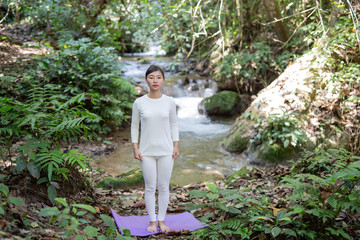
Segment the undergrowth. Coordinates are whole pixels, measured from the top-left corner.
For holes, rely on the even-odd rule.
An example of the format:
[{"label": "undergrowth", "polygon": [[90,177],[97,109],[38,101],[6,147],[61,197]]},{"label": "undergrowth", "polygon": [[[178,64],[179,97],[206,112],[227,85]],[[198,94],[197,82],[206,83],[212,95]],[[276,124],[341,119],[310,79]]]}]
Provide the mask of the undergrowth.
[{"label": "undergrowth", "polygon": [[360,200],[360,158],[343,149],[331,149],[327,151],[319,150],[304,153],[302,158],[293,166],[289,175],[279,178],[278,186],[291,189],[282,200],[283,207],[276,207],[270,203],[267,197],[263,196],[253,197],[245,195],[237,189],[221,189],[212,183],[207,185],[209,191],[193,190],[188,192],[192,198],[202,199],[203,204],[189,204],[186,210],[193,211],[200,209],[208,209],[209,213],[203,216],[202,220],[208,223],[209,227],[198,230],[193,233],[196,239],[252,239],[258,237],[262,239],[325,239],[352,239],[359,234]]}]

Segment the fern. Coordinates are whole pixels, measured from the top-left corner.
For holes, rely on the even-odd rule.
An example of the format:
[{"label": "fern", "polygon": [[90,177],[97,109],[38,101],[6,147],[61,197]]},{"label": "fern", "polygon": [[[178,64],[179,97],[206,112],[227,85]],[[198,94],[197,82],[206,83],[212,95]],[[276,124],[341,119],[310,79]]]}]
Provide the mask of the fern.
[{"label": "fern", "polygon": [[91,169],[89,162],[93,160],[93,159],[88,157],[74,149],[73,149],[68,152],[69,153],[64,153],[63,156],[66,162],[71,166],[76,165],[80,166],[83,171],[84,171],[90,168]]}]

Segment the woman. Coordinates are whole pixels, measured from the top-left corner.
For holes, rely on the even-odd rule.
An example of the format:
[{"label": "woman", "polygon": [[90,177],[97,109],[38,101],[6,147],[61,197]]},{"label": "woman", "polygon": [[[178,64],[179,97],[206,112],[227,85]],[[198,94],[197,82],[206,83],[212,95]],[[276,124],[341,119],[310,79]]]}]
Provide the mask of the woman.
[{"label": "woman", "polygon": [[[158,227],[162,233],[171,230],[164,222],[169,200],[169,185],[174,161],[179,155],[179,135],[176,112],[176,106],[173,99],[161,93],[161,88],[165,80],[164,71],[156,65],[152,65],[146,70],[145,79],[150,89],[149,93],[135,100],[133,107],[131,129],[131,137],[133,145],[134,159],[139,159],[145,182],[145,203],[150,219],[150,224],[146,231],[152,232],[156,232]],[[158,226],[156,225],[155,204],[155,197],[156,183],[158,183]],[[141,124],[140,149],[138,145],[139,123]]]}]

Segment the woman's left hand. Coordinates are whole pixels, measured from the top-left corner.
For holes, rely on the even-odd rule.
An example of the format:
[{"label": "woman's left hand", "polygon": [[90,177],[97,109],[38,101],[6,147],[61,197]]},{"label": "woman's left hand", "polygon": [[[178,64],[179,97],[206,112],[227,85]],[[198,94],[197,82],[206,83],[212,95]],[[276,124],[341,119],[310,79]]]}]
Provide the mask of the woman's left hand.
[{"label": "woman's left hand", "polygon": [[174,147],[173,151],[172,158],[175,159],[179,156],[179,151],[178,142],[174,142]]}]

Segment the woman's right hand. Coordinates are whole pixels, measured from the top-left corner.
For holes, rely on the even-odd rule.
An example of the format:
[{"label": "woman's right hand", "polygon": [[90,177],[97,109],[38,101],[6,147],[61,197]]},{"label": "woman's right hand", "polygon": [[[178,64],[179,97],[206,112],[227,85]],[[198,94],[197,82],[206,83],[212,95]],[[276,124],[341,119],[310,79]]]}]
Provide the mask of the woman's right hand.
[{"label": "woman's right hand", "polygon": [[142,161],[143,159],[141,152],[138,150],[134,150],[134,158],[139,160]]},{"label": "woman's right hand", "polygon": [[133,146],[134,158],[139,160],[142,161],[143,159],[141,152],[140,152],[138,147],[138,143],[133,143]]}]

